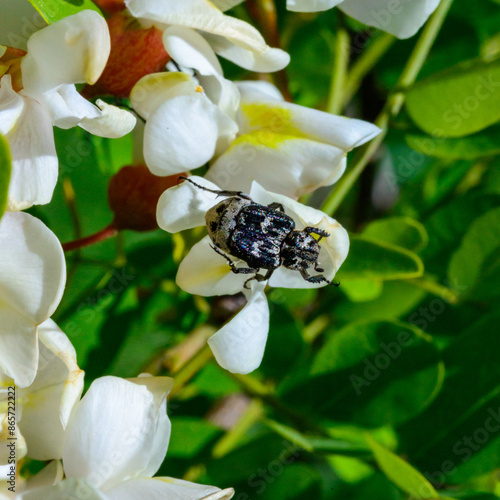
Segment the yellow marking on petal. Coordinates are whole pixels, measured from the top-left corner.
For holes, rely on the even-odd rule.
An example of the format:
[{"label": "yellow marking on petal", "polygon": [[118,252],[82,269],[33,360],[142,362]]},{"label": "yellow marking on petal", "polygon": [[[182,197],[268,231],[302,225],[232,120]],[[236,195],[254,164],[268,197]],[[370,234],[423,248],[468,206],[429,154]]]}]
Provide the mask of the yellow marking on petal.
[{"label": "yellow marking on petal", "polygon": [[265,147],[275,149],[277,149],[285,143],[299,139],[307,139],[307,137],[303,136],[290,135],[274,133],[266,129],[257,130],[239,137],[232,143],[229,149],[230,150],[240,145],[249,144],[258,147]]},{"label": "yellow marking on petal", "polygon": [[242,104],[242,113],[249,118],[250,127],[265,130],[270,134],[275,134],[293,136],[301,138],[307,138],[308,136],[295,126],[293,118],[293,111],[286,109],[263,103],[254,103],[250,104]]},{"label": "yellow marking on petal", "polygon": [[198,85],[195,90],[196,92],[200,93],[204,92],[204,91],[203,87]]}]

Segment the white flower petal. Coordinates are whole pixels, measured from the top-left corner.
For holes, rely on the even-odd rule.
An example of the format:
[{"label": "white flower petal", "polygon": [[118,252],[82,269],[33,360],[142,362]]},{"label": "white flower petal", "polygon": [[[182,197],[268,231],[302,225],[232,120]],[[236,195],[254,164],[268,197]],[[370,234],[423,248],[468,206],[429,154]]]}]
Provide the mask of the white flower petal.
[{"label": "white flower petal", "polygon": [[157,421],[157,428],[155,432],[155,438],[149,453],[149,460],[147,466],[142,470],[141,475],[145,477],[152,477],[159,469],[165,458],[167,451],[171,433],[171,423],[167,415],[166,406],[166,397],[174,385],[174,379],[167,377],[154,377],[149,374],[144,374],[138,377],[128,380],[138,385],[143,385],[152,393],[156,407]]},{"label": "white flower petal", "polygon": [[62,481],[55,485],[50,486],[46,486],[32,490],[27,491],[18,496],[20,500],[63,500],[84,498],[86,500],[109,500],[108,497],[96,489],[88,479],[74,478],[70,478]]},{"label": "white flower petal", "polygon": [[298,12],[315,12],[327,10],[343,2],[345,0],[287,0],[286,6],[288,10]]},{"label": "white flower petal", "polygon": [[276,86],[269,82],[260,80],[255,81],[245,81],[237,82],[236,85],[240,92],[242,102],[265,101],[273,100],[280,101],[285,101],[283,96]]},{"label": "white flower petal", "polygon": [[223,14],[217,7],[207,0],[184,0],[180,2],[176,0],[126,0],[125,3],[131,13],[134,17],[150,21],[165,28],[169,26],[180,26],[205,32],[207,38],[216,52],[243,67],[255,71],[276,71],[284,68],[289,62],[289,55],[279,49],[272,49],[268,47],[260,33],[253,26],[240,20]]},{"label": "white flower petal", "polygon": [[[184,258],[179,267],[176,279],[176,283],[184,290],[192,294],[204,296],[223,295],[229,295],[238,293],[243,290],[243,285],[250,276],[242,274],[236,274],[232,272],[226,260],[220,255],[213,250],[211,239],[207,236],[192,247],[188,255]],[[244,264],[240,267],[249,267]],[[235,258],[231,259],[238,262]]]},{"label": "white flower petal", "polygon": [[24,99],[16,92],[12,88],[11,75],[7,74],[0,79],[0,134],[7,135],[16,124],[22,113],[24,108]]},{"label": "white flower petal", "polygon": [[64,472],[62,464],[59,460],[53,460],[38,473],[27,480],[25,484],[25,490],[30,490],[41,487],[53,485],[57,484],[62,481],[64,476]]},{"label": "white flower petal", "polygon": [[[5,405],[5,413],[0,413],[0,471],[3,465],[8,465],[10,460],[14,459],[17,462],[26,456],[27,448],[25,440],[19,429],[19,425],[15,425],[15,429],[13,432],[11,426],[12,422],[12,418],[14,415],[14,421],[17,423],[23,413],[17,404],[15,411],[12,407],[8,407],[6,401],[7,395],[2,402],[2,406]],[[0,485],[3,478],[0,474]],[[15,440],[14,446],[12,446],[14,438]]]},{"label": "white flower petal", "polygon": [[267,46],[261,47],[257,50],[248,49],[236,42],[235,38],[226,37],[211,33],[204,36],[210,43],[216,53],[220,56],[247,70],[259,72],[273,72],[278,71],[286,67],[290,63],[290,58],[289,54],[280,49]]},{"label": "white flower petal", "polygon": [[2,33],[2,43],[12,47],[18,48],[23,50],[27,50],[27,39],[31,33],[47,26],[46,22],[41,16],[32,4],[28,1],[18,1],[12,2],[8,0],[2,2],[0,21],[0,33]]},{"label": "white flower petal", "polygon": [[[47,114],[40,104],[33,99],[19,96],[24,105],[20,109],[17,101],[17,107],[7,120],[22,109],[22,113],[18,116],[14,127],[6,134],[12,157],[12,170],[8,196],[8,210],[15,211],[24,209],[36,204],[45,204],[50,202],[57,181],[58,169],[58,162],[53,135],[52,125]],[[5,77],[2,81],[2,92],[4,87]]]},{"label": "white flower petal", "polygon": [[228,151],[218,158],[211,166],[205,177],[225,189],[237,189],[248,193],[254,180],[275,192],[281,193],[293,197],[299,197],[316,189],[321,186],[330,185],[337,181],[344,172],[346,164],[344,151],[336,147],[304,138],[275,134],[267,134],[265,130],[243,135],[234,141]]},{"label": "white flower petal", "polygon": [[133,114],[116,106],[110,105],[99,99],[97,99],[96,104],[100,112],[97,117],[84,118],[79,126],[85,130],[97,136],[109,138],[119,138],[131,132],[136,123],[136,119]]},{"label": "white flower petal", "polygon": [[210,346],[218,363],[224,368],[234,373],[247,374],[258,368],[262,360],[269,329],[269,308],[264,291],[265,283],[258,283],[252,282],[252,292],[244,291],[248,301],[242,310],[228,323],[224,326],[208,340]]},{"label": "white flower petal", "polygon": [[235,117],[240,101],[239,92],[235,84],[223,77],[220,64],[212,49],[206,40],[194,30],[175,26],[164,31],[164,41],[165,47],[170,56],[181,66],[186,66],[195,69],[198,74],[199,81],[208,98],[231,118]]},{"label": "white flower petal", "polygon": [[219,138],[219,131],[226,133],[228,128],[233,130],[236,136],[237,126],[228,116],[223,113],[202,94],[195,96],[184,96],[176,97],[162,104],[150,117],[146,124],[144,143],[144,154],[146,163],[154,175],[172,175],[196,168],[206,163],[214,156]]},{"label": "white flower petal", "polygon": [[402,39],[410,37],[416,33],[438,6],[440,0],[401,0],[395,5],[389,0],[371,0],[368,2],[365,0],[346,0],[340,5],[340,9],[350,16],[366,24],[388,32]]},{"label": "white flower petal", "polygon": [[21,65],[25,92],[35,98],[49,91],[55,90],[60,84],[87,83],[91,84],[96,82],[103,70],[110,52],[110,36],[106,22],[96,11],[85,10],[65,18],[33,34],[28,41],[28,53],[23,59]]},{"label": "white flower petal", "polygon": [[202,36],[192,29],[181,27],[183,26],[172,26],[165,30],[163,36],[163,40],[166,51],[175,62],[181,66],[192,68],[204,75],[222,74],[222,68],[215,54],[209,44]]},{"label": "white flower petal", "polygon": [[76,359],[76,351],[67,336],[62,331],[53,321],[49,319],[40,325],[38,330],[39,338],[41,344],[38,371],[35,381],[35,387],[47,387],[54,384],[62,384],[62,393],[59,405],[59,415],[62,426],[66,427],[70,415],[75,405],[79,400],[83,391],[84,377],[84,372],[78,367]]},{"label": "white flower petal", "polygon": [[162,72],[147,75],[140,79],[132,89],[130,97],[132,106],[136,112],[140,114],[146,121],[150,116],[161,104],[168,100],[178,96],[195,96],[198,84],[194,78],[186,73],[178,72]]},{"label": "white flower petal", "polygon": [[290,103],[273,101],[269,102],[263,101],[253,94],[247,94],[246,99],[252,99],[242,103],[238,119],[240,127],[244,132],[251,132],[263,129],[269,134],[277,134],[301,137],[332,145],[342,149],[347,152],[361,145],[377,136],[381,131],[378,127],[366,121],[339,116]]},{"label": "white flower petal", "polygon": [[230,489],[222,491],[215,487],[203,485],[177,479],[166,477],[159,477],[155,478],[141,478],[133,479],[121,484],[106,493],[110,500],[149,500],[167,499],[170,500],[228,500],[234,495],[234,490]]},{"label": "white flower petal", "polygon": [[[111,488],[128,479],[139,476],[150,469],[152,462],[157,459],[151,455],[160,449],[160,444],[154,443],[156,439],[164,440],[165,434],[164,415],[159,420],[159,413],[163,407],[158,408],[154,395],[145,386],[114,377],[104,377],[94,381],[88,391],[73,412],[67,426],[63,452],[63,463],[67,477],[85,477],[90,479],[94,485],[105,490]],[[162,441],[161,445],[165,449],[168,444]],[[170,379],[166,379],[166,384],[170,385]]]},{"label": "white flower petal", "polygon": [[[221,200],[214,194],[200,189],[186,181],[165,191],[160,197],[157,208],[157,219],[159,227],[167,232],[174,233],[196,227],[205,225],[205,214],[209,209]],[[209,189],[216,190],[220,189],[218,186],[203,178],[191,175],[190,179],[200,185]]]},{"label": "white flower petal", "polygon": [[[63,291],[66,278],[66,269],[64,255],[61,245],[58,239],[41,221],[30,215],[22,212],[6,213],[0,221],[0,303],[7,304],[28,318],[35,324],[40,324],[51,316],[60,301]],[[0,333],[4,329],[0,325]]]},{"label": "white flower petal", "polygon": [[23,416],[19,423],[19,427],[27,443],[29,457],[38,460],[44,460],[58,459],[62,458],[62,451],[64,432],[59,416],[60,410],[61,396],[63,391],[64,383],[58,384],[39,389],[29,395],[23,408]]},{"label": "white flower petal", "polygon": [[226,11],[243,2],[245,0],[212,0],[212,2],[216,7],[222,11]]},{"label": "white flower petal", "polygon": [[[0,296],[0,371],[15,381],[15,384],[20,387],[27,387],[32,383],[35,377],[38,360],[38,342],[36,332],[37,328],[32,320],[21,314],[3,302]],[[2,291],[2,286],[0,283],[0,295]]]}]

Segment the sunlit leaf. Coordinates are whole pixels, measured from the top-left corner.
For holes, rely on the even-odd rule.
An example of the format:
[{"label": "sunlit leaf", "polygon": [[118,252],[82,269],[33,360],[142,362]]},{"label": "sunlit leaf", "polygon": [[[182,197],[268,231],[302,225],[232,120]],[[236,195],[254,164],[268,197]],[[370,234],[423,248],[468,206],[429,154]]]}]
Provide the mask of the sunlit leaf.
[{"label": "sunlit leaf", "polygon": [[45,20],[50,24],[69,16],[77,13],[83,10],[93,10],[100,13],[99,8],[90,0],[29,0],[30,2]]},{"label": "sunlit leaf", "polygon": [[368,443],[372,450],[376,460],[381,469],[387,476],[391,480],[404,491],[408,493],[413,499],[418,499],[422,500],[429,499],[437,499],[439,495],[429,481],[418,471],[398,456],[378,443],[375,439],[368,435],[366,437]]},{"label": "sunlit leaf", "polygon": [[9,184],[11,172],[11,160],[10,153],[7,141],[4,137],[0,135],[0,220],[4,213],[7,204]]},{"label": "sunlit leaf", "polygon": [[461,63],[419,82],[407,92],[406,103],[409,114],[416,124],[427,133],[439,137],[460,137],[477,132],[499,121],[500,117],[500,60],[489,62],[484,62],[480,60],[474,60]]}]

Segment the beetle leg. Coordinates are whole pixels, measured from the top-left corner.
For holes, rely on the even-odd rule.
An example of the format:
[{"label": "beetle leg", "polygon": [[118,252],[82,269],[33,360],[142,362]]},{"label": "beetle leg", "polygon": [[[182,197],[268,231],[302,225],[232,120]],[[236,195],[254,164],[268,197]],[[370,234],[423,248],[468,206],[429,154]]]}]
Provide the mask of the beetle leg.
[{"label": "beetle leg", "polygon": [[268,269],[266,274],[265,275],[261,275],[257,274],[254,276],[248,279],[244,284],[244,288],[249,289],[248,283],[253,280],[260,282],[266,281],[270,279],[271,275],[275,272],[275,268],[270,268],[272,269]]},{"label": "beetle leg", "polygon": [[225,258],[230,266],[233,273],[238,274],[245,274],[258,273],[259,269],[253,268],[240,268],[236,267],[236,264],[232,261],[230,257],[221,251],[218,247],[214,246],[211,245],[211,249],[212,247],[217,253]]},{"label": "beetle leg", "polygon": [[213,190],[202,186],[196,183],[188,178],[184,176],[179,176],[179,178],[189,182],[200,189],[216,194],[219,198],[219,196],[238,197],[252,201],[253,201],[251,197],[243,192],[237,191],[217,190]]},{"label": "beetle leg", "polygon": [[321,273],[322,272],[324,272],[324,269],[319,267],[318,268],[319,264],[320,263],[316,262],[314,264],[314,270]]},{"label": "beetle leg", "polygon": [[281,212],[285,213],[285,209],[283,205],[282,204],[277,202],[274,202],[270,204],[269,203],[268,208],[275,210],[277,210]]},{"label": "beetle leg", "polygon": [[334,286],[338,287],[341,283],[334,283],[323,276],[321,275],[313,276],[309,275],[308,270],[304,268],[300,270],[300,272],[304,280],[308,282],[317,284],[322,283],[327,283]]},{"label": "beetle leg", "polygon": [[304,232],[308,233],[306,234],[311,234],[313,233],[318,235],[321,237],[318,239],[318,243],[324,236],[325,238],[330,236],[330,234],[323,230],[315,227],[311,227],[309,226],[305,228],[304,227]]}]

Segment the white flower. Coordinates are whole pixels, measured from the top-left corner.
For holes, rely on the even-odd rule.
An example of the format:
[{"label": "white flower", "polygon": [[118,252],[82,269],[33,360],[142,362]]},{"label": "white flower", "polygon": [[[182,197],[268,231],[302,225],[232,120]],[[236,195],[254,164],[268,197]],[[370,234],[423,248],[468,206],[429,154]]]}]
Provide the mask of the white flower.
[{"label": "white flower", "polygon": [[[258,283],[252,280],[250,291],[243,286],[250,275],[232,273],[227,260],[213,250],[211,241],[207,235],[192,248],[180,265],[176,280],[179,286],[190,293],[205,296],[244,293],[247,299],[247,304],[234,318],[215,334],[208,341],[219,364],[230,371],[237,373],[248,373],[254,370],[260,365],[263,355],[269,327],[269,310],[264,291],[265,282]],[[328,280],[332,280],[348,253],[349,243],[347,232],[339,223],[318,210],[303,205],[285,196],[268,192],[254,182],[249,194],[255,202],[266,205],[274,202],[281,203],[296,223],[296,229],[301,230],[308,226],[313,226],[328,232],[330,236],[322,240],[319,262],[324,270],[323,274]],[[157,213],[158,225],[170,233],[205,225],[205,213],[224,198],[200,189],[188,182],[167,190],[160,198]],[[269,279],[269,286],[292,288],[314,288],[325,285],[306,282],[298,272],[280,266]],[[191,180],[209,189],[218,190],[218,186],[203,178],[192,176]],[[248,267],[246,263],[233,259],[241,267]]]},{"label": "white flower", "polygon": [[287,8],[292,11],[305,12],[312,12],[323,11],[337,6],[347,14],[363,23],[388,32],[402,39],[410,37],[416,33],[438,6],[440,0],[322,0],[287,0]]},{"label": "white flower", "polygon": [[39,359],[38,326],[49,318],[55,310],[61,299],[66,279],[66,269],[63,251],[59,240],[42,222],[28,214],[22,212],[6,213],[0,221],[0,372],[13,379],[17,386],[24,387],[31,385],[35,377]]},{"label": "white flower", "polygon": [[[27,54],[21,57],[20,68],[11,61],[4,66],[0,56],[0,132],[8,139],[13,161],[12,175],[9,189],[8,210],[22,210],[34,204],[44,204],[50,201],[57,178],[58,163],[53,136],[52,125],[67,129],[77,125],[94,134],[106,137],[119,137],[129,132],[135,126],[135,119],[130,113],[100,101],[95,106],[82,97],[75,88],[74,83],[94,83],[99,77],[104,68],[110,52],[110,39],[106,21],[95,11],[84,11],[59,21],[34,33],[28,41]],[[0,46],[0,55],[5,56],[6,47]]]},{"label": "white flower", "polygon": [[129,12],[146,26],[153,24],[162,30],[170,26],[177,26],[199,31],[210,44],[217,54],[246,69],[262,72],[276,71],[284,68],[289,62],[290,58],[288,54],[279,49],[269,47],[258,31],[248,23],[230,16],[225,15],[222,11],[227,9],[239,2],[232,0],[217,0],[213,2],[205,0],[124,0]]},{"label": "white flower", "polygon": [[198,72],[197,78],[182,72],[160,73],[144,76],[133,88],[130,96],[133,108],[146,120],[144,135],[144,157],[146,163],[154,175],[171,175],[199,167],[227,149],[236,136],[238,127],[234,119],[239,103],[239,92],[235,86],[223,77],[220,65],[215,55],[205,39],[193,31],[178,27],[170,27],[164,33],[164,42],[167,50],[180,65],[188,64]]},{"label": "white flower", "polygon": [[380,134],[380,128],[364,121],[337,116],[285,102],[277,89],[267,82],[245,82],[235,85],[223,78],[220,66],[211,48],[200,35],[182,28],[169,28],[164,35],[165,45],[171,56],[182,65],[196,69],[197,78],[183,73],[171,73],[150,75],[140,80],[131,92],[131,101],[135,110],[145,118],[144,152],[145,162],[155,175],[173,175],[197,168],[213,160],[206,177],[225,189],[249,190],[253,180],[272,190],[295,198],[337,181],[345,170],[347,152]]},{"label": "white flower", "polygon": [[162,498],[177,500],[199,500],[203,499],[228,500],[235,492],[231,489],[222,491],[215,487],[196,484],[167,477],[152,477],[163,461],[168,447],[171,425],[166,413],[166,396],[174,383],[170,378],[146,376],[128,380],[111,377],[104,377],[94,381],[86,394],[74,410],[69,420],[63,447],[63,465],[66,479],[53,486],[48,486],[28,491],[20,496],[24,500],[62,500],[70,497],[105,500],[151,500]]},{"label": "white flower", "polygon": [[317,188],[335,183],[345,171],[347,152],[372,139],[380,133],[380,129],[375,125],[361,120],[338,116],[286,102],[275,87],[265,82],[242,82],[237,85],[241,95],[241,101],[236,120],[239,126],[239,135],[226,152],[211,165],[206,177],[225,189],[250,190],[253,179],[272,191],[296,198],[313,191]]},{"label": "white flower", "polygon": [[[77,365],[75,349],[67,337],[52,320],[47,320],[38,327],[39,349],[38,369],[33,383],[27,388],[15,388],[15,419],[19,432],[17,436],[16,457],[18,461],[24,455],[23,451],[30,457],[37,460],[62,459],[62,446],[64,430],[72,410],[82,394],[84,373]],[[11,379],[0,376],[0,408],[5,412],[0,433],[0,463],[6,464],[8,456],[3,456],[12,437],[8,427],[9,394],[13,393],[8,388],[14,385]],[[19,443],[26,443],[27,452],[21,449]]]}]

